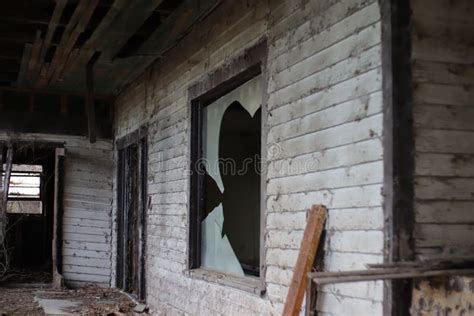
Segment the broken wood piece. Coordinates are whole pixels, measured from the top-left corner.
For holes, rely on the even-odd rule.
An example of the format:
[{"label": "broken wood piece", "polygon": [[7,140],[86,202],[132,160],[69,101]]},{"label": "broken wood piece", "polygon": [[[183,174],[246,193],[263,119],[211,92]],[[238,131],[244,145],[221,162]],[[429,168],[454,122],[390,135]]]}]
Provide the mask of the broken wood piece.
[{"label": "broken wood piece", "polygon": [[309,213],[306,226],[301,244],[300,250],[294,271],[284,308],[283,315],[288,316],[299,315],[306,288],[307,280],[307,274],[311,271],[316,255],[319,243],[324,227],[325,219],[326,221],[327,211],[325,207],[321,205],[313,205]]}]

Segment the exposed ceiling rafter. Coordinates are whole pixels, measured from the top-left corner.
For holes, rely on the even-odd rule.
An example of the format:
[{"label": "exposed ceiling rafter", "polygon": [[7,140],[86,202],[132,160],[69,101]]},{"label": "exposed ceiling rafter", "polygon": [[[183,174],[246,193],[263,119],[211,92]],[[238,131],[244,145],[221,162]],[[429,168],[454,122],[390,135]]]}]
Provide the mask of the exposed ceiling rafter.
[{"label": "exposed ceiling rafter", "polygon": [[[18,70],[14,86],[21,87],[70,92],[86,92],[85,67],[90,58],[97,52],[101,54],[95,65],[95,90],[102,95],[115,94],[126,82],[140,74],[155,58],[161,58],[166,51],[175,46],[180,39],[187,34],[191,27],[216,7],[222,0],[117,0],[113,1],[97,0],[84,1],[64,0],[46,0],[41,3],[35,3],[40,13],[28,12],[22,16],[19,4],[7,8],[12,14],[12,20],[0,14],[0,23],[19,23],[21,31],[16,30],[0,31],[0,60],[12,64],[8,69]],[[10,81],[11,74],[0,71],[0,85]],[[46,11],[50,12],[49,22],[44,24]],[[36,24],[35,19],[44,22]],[[22,54],[18,52],[23,47]]]}]

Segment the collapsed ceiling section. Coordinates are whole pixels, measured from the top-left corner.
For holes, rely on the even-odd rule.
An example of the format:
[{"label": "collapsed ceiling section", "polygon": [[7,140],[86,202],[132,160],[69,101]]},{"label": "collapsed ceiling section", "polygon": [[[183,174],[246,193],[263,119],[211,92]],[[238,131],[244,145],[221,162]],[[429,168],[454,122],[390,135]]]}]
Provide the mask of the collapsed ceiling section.
[{"label": "collapsed ceiling section", "polygon": [[220,0],[92,0],[88,1],[72,0],[19,0],[17,1],[2,1],[0,5],[0,87],[25,88],[36,90],[45,90],[71,92],[82,92],[86,90],[86,67],[92,58],[95,62],[94,69],[94,89],[97,94],[112,95],[125,83],[138,74],[155,59],[160,57],[183,37],[193,25],[214,8]]}]

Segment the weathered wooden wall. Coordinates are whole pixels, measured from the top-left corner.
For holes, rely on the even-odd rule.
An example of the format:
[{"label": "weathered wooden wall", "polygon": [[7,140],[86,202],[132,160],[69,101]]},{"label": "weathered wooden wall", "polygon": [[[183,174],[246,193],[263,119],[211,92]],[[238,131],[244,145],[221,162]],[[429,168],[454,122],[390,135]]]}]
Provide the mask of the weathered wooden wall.
[{"label": "weathered wooden wall", "polygon": [[416,254],[430,256],[471,254],[474,249],[474,156],[474,17],[474,2],[470,0],[447,1],[413,0],[412,4],[413,14],[412,42],[413,50],[412,54],[415,139],[415,186]]},{"label": "weathered wooden wall", "polygon": [[80,285],[91,282],[106,286],[110,286],[111,264],[111,239],[112,221],[111,217],[113,194],[113,157],[112,146],[110,142],[100,141],[95,144],[89,144],[87,139],[77,143],[66,142],[66,148],[64,194],[63,255],[63,273],[66,280],[73,285]]},{"label": "weathered wooden wall", "polygon": [[[120,94],[117,101],[116,137],[126,135],[145,123],[149,123],[149,172],[148,191],[153,201],[148,213],[147,239],[147,300],[153,309],[175,314],[212,315],[222,313],[228,315],[281,314],[305,225],[305,212],[312,204],[321,203],[329,208],[328,232],[325,270],[364,269],[366,263],[380,263],[383,259],[383,236],[382,185],[383,179],[381,63],[381,32],[379,3],[375,0],[325,1],[286,0],[248,1],[227,1],[201,23],[158,63],[151,67]],[[187,166],[189,155],[189,88],[263,38],[267,39],[268,59],[264,66],[268,92],[266,125],[267,147],[271,152],[268,163],[265,218],[266,279],[266,294],[262,297],[226,286],[193,278],[186,274],[187,264],[188,197],[189,193]],[[383,283],[373,282],[323,287],[318,307],[321,312],[342,315],[382,315]]]},{"label": "weathered wooden wall", "polygon": [[[415,251],[418,256],[455,256],[472,255],[474,248],[474,80],[474,2],[470,0],[447,1],[413,0],[411,5],[413,10],[412,45],[412,56],[415,144]],[[473,314],[473,278],[452,278],[425,280],[416,284],[414,288],[412,310],[414,315],[437,314],[451,314],[456,315]]]},{"label": "weathered wooden wall", "polygon": [[41,134],[10,134],[0,133],[0,140],[11,140],[46,143],[44,142],[63,143],[66,150],[64,174],[64,193],[63,244],[63,275],[67,284],[74,286],[78,286],[88,283],[95,283],[104,286],[110,286],[111,264],[111,241],[112,221],[111,217],[113,193],[112,189],[113,161],[112,141],[100,140],[92,145],[85,137],[64,136]]}]

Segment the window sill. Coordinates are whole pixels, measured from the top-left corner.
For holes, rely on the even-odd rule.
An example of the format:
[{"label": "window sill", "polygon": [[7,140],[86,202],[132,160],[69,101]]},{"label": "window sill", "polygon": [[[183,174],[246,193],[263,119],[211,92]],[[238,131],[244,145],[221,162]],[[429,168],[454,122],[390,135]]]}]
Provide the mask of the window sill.
[{"label": "window sill", "polygon": [[197,268],[199,269],[187,270],[185,271],[185,275],[191,278],[196,279],[203,280],[208,282],[215,283],[221,285],[230,287],[262,296],[264,292],[261,282],[260,278],[252,276],[244,276],[244,277],[227,274],[214,270],[206,268]]}]

